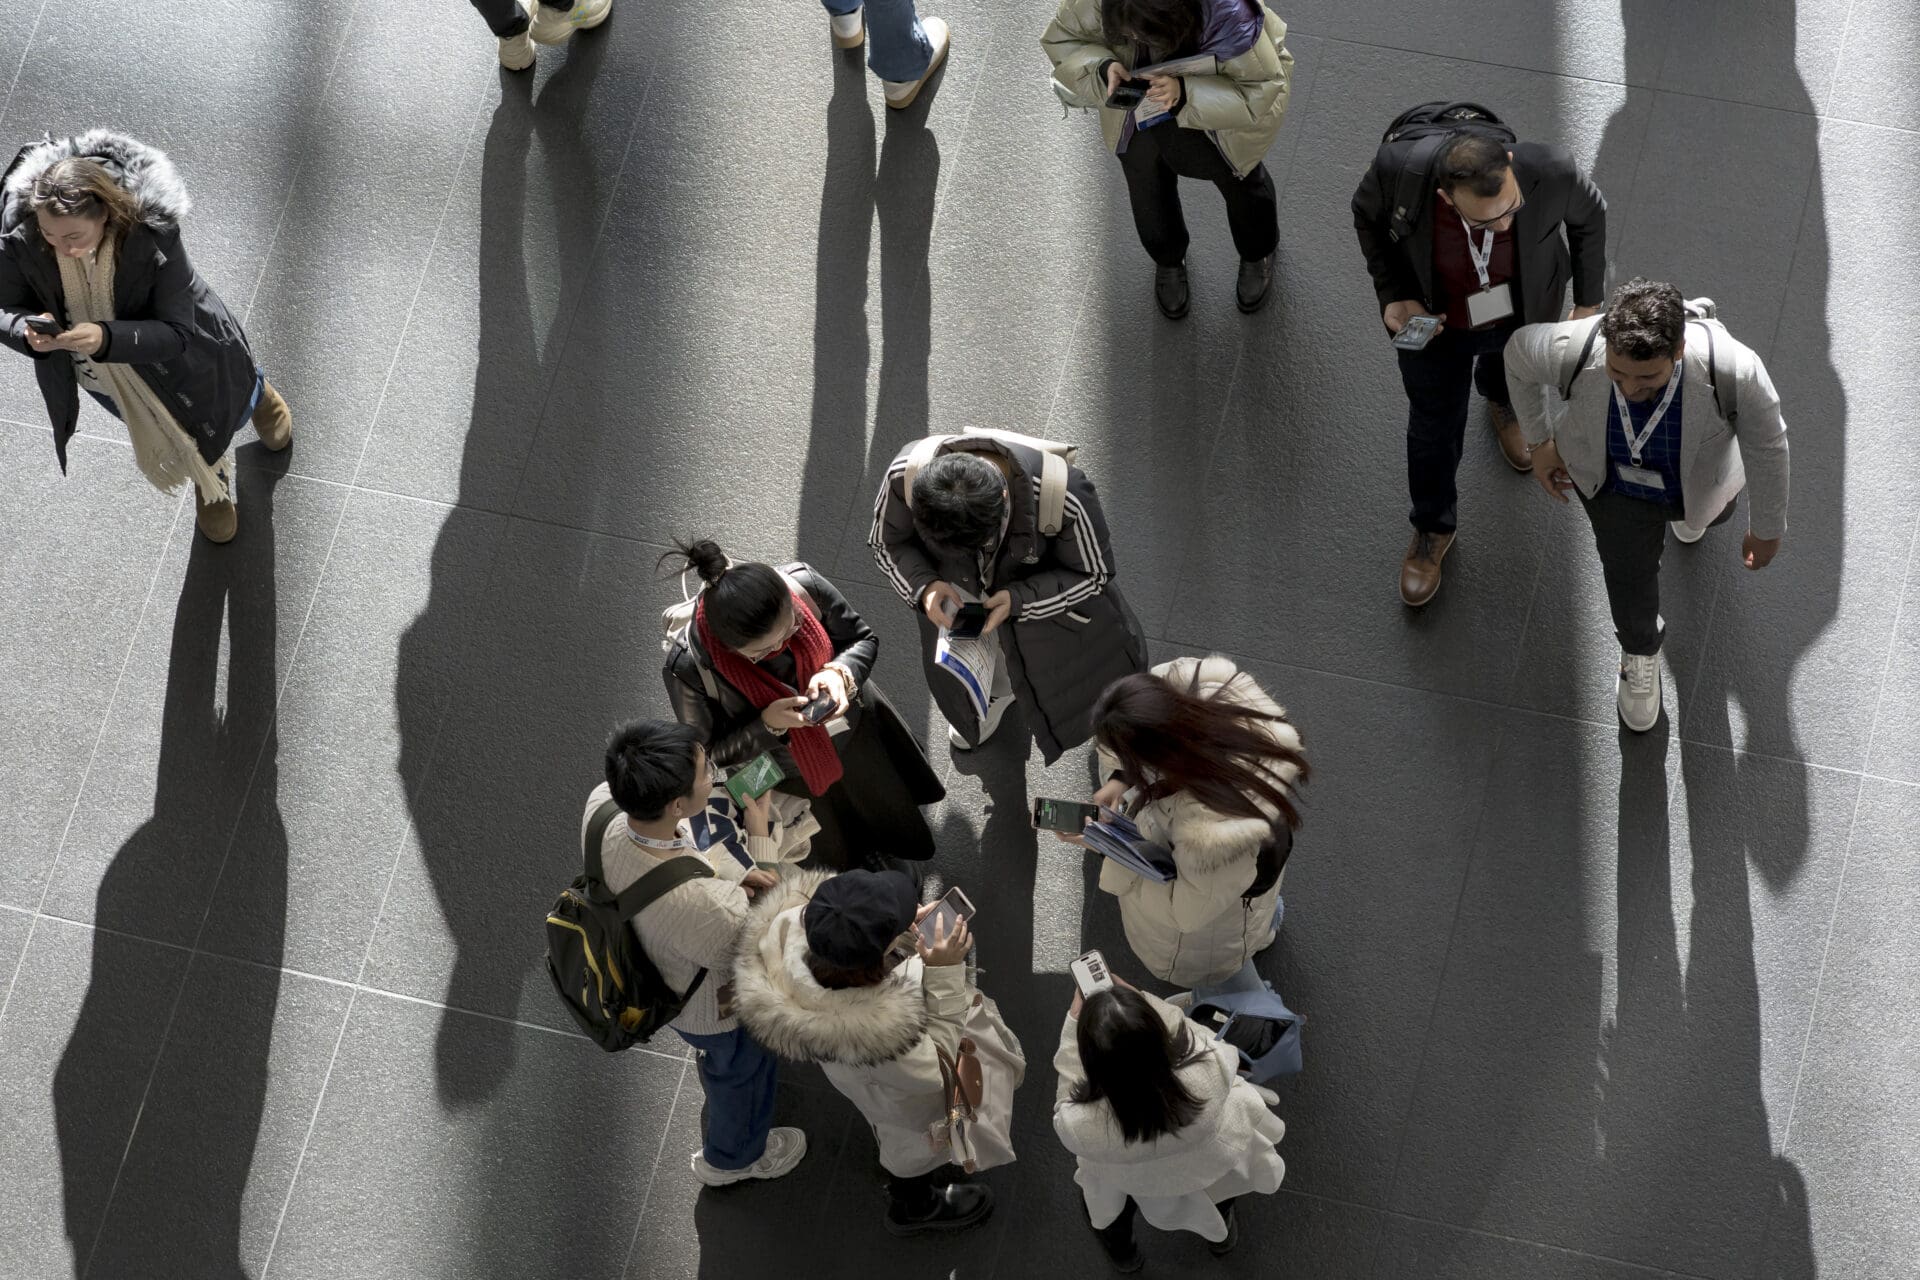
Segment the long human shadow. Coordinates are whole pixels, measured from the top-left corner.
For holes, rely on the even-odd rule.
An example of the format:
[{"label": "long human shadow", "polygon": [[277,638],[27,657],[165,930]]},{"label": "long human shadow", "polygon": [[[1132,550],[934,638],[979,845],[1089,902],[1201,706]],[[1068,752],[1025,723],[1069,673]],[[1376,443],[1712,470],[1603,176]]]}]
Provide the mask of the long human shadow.
[{"label": "long human shadow", "polygon": [[[77,1019],[51,1084],[75,1277],[170,1273],[223,1280],[248,1275],[242,1259],[242,1208],[269,1085],[269,1060],[284,950],[288,843],[277,805],[276,654],[277,613],[273,518],[278,469],[241,475],[239,538],[226,546],[211,545],[187,527],[193,542],[173,628],[152,816],[117,851],[98,885],[96,921],[136,920],[150,888],[176,860],[184,829],[213,842],[230,838],[228,828],[207,829],[205,796],[222,778],[253,778],[247,804],[262,806],[263,820],[230,855],[250,862],[250,948],[259,963],[240,983],[196,973],[205,966],[231,963],[194,956],[185,963],[178,1000],[149,1092],[123,1141],[123,1110],[103,1104],[102,1089],[143,1088],[148,1077],[128,1075],[129,1020],[168,1019],[170,1005],[130,1009],[129,994],[150,987],[156,947],[101,927],[92,932],[92,967]],[[220,696],[223,619],[230,647],[224,702]]]},{"label": "long human shadow", "polygon": [[[530,193],[544,200],[533,234],[580,239],[600,210],[599,177],[580,127],[590,90],[606,52],[604,38],[571,41],[566,63],[548,80],[535,104],[531,77],[501,72],[502,96],[488,128],[482,158],[477,361],[470,422],[459,482],[463,497],[485,483],[484,466],[497,461],[484,446],[536,426],[524,418],[528,387],[544,387],[589,263],[584,247],[559,254],[563,276],[549,332],[538,333],[526,281],[525,239],[529,232]],[[494,920],[474,911],[470,893],[474,871],[473,832],[448,825],[445,813],[432,803],[428,776],[448,691],[420,674],[445,667],[452,656],[475,653],[470,595],[472,547],[471,526],[451,518],[441,528],[432,554],[427,604],[401,637],[394,694],[400,735],[399,769],[423,862],[455,945],[437,1042],[437,1078],[440,1100],[451,1109],[491,1099],[513,1066],[513,1038],[500,1038],[498,1052],[476,1054],[458,1034],[460,1010],[495,1012],[515,1005],[521,967],[499,962],[503,942]],[[586,183],[586,190],[562,206],[529,181],[527,154],[536,136],[550,158],[553,183]]]}]

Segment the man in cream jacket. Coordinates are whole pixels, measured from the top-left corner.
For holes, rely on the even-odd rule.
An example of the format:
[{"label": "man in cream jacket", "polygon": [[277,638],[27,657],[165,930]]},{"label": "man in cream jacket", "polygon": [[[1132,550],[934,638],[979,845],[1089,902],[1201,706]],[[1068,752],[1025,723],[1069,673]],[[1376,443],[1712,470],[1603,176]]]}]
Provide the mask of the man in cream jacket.
[{"label": "man in cream jacket", "polygon": [[1750,487],[1749,524],[1740,552],[1747,569],[1763,569],[1779,551],[1786,527],[1789,481],[1788,444],[1778,396],[1759,357],[1711,317],[1711,304],[1688,304],[1674,285],[1635,279],[1617,288],[1604,315],[1595,320],[1523,326],[1506,350],[1506,375],[1517,415],[1532,451],[1534,478],[1559,502],[1576,492],[1592,523],[1621,654],[1617,698],[1621,721],[1637,733],[1653,728],[1661,712],[1659,568],[1668,528],[1683,545],[1699,541],[1707,529],[1732,517],[1740,490]]}]

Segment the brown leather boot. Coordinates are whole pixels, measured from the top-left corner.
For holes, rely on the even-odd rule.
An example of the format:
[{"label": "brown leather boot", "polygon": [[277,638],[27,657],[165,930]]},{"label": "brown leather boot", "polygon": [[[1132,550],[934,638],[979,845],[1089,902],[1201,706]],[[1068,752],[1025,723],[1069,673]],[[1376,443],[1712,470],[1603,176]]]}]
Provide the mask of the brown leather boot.
[{"label": "brown leather boot", "polygon": [[1438,533],[1416,530],[1405,554],[1401,570],[1399,588],[1403,601],[1410,606],[1419,607],[1428,603],[1437,593],[1442,581],[1441,562],[1455,540],[1456,533]]},{"label": "brown leather boot", "polygon": [[1504,457],[1517,472],[1531,473],[1531,449],[1525,439],[1522,429],[1510,407],[1489,402],[1490,418]]},{"label": "brown leather boot", "polygon": [[251,419],[261,441],[268,450],[277,451],[285,450],[291,443],[291,413],[284,399],[271,383],[263,381],[261,395]]},{"label": "brown leather boot", "polygon": [[196,489],[195,494],[197,524],[202,534],[211,542],[218,544],[230,542],[237,534],[237,510],[231,499],[209,504],[204,501]]}]

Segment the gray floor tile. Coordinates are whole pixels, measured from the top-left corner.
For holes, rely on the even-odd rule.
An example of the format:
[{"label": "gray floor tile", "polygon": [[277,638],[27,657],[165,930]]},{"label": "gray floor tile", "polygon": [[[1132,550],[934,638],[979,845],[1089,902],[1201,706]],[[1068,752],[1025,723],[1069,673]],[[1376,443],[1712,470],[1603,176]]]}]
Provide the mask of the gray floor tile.
[{"label": "gray floor tile", "polygon": [[1854,125],[1825,123],[1819,139],[1821,169],[1861,175],[1830,195],[1810,194],[1778,334],[1767,363],[1789,425],[1793,490],[1788,529],[1779,559],[1762,574],[1735,572],[1719,595],[1699,697],[1705,705],[1727,704],[1730,726],[1713,740],[1843,768],[1859,768],[1866,757],[1871,722],[1905,575],[1915,510],[1920,508],[1920,470],[1905,465],[1873,466],[1866,459],[1896,455],[1912,413],[1908,397],[1898,391],[1904,358],[1881,313],[1920,287],[1920,263],[1910,251],[1887,257],[1883,230],[1861,204],[1905,181],[1920,180],[1920,137]]},{"label": "gray floor tile", "polygon": [[564,1037],[455,1014],[451,1036],[468,1062],[514,1061],[498,1095],[485,1106],[456,1106],[437,1077],[435,1043],[440,1010],[368,994],[354,1004],[271,1261],[272,1276],[417,1280],[424,1277],[617,1277],[657,1157],[668,1106],[686,1063],[639,1051],[610,1056],[580,1036]]},{"label": "gray floor tile", "polygon": [[1920,51],[1920,15],[1901,0],[1855,0],[1848,10],[1845,42],[1841,49],[1829,99],[1820,105],[1830,115],[1911,130],[1920,130],[1920,108],[1914,104],[1907,79]]},{"label": "gray floor tile", "polygon": [[125,447],[76,437],[69,445],[70,476],[61,477],[48,431],[0,425],[0,466],[10,478],[8,502],[0,503],[0,668],[6,672],[6,713],[0,717],[0,816],[0,901],[30,907],[38,904],[70,817],[154,575],[172,531],[184,537],[192,519],[143,479]]},{"label": "gray floor tile", "polygon": [[1707,3],[1667,8],[1640,16],[1652,18],[1659,40],[1667,46],[1658,86],[1666,91],[1809,114],[1831,108],[1827,99],[1841,54],[1842,36],[1854,29],[1850,16],[1823,5],[1789,0],[1711,0]]},{"label": "gray floor tile", "polygon": [[1867,766],[1869,772],[1910,782],[1920,782],[1920,744],[1909,728],[1920,715],[1920,575],[1910,568],[1899,614],[1899,622],[1882,687]]},{"label": "gray floor tile", "polygon": [[[1660,10],[1651,0],[1623,0],[1620,9],[1556,0],[1553,4],[1518,6],[1499,0],[1475,0],[1442,10],[1376,0],[1344,5],[1330,0],[1302,0],[1287,7],[1288,21],[1299,32],[1399,50],[1418,50],[1445,57],[1485,62],[1496,67],[1552,72],[1635,85],[1653,85],[1664,55],[1661,37],[1647,19]],[[1402,107],[1446,94],[1407,87],[1381,103],[1400,103],[1385,113],[1382,124]]]},{"label": "gray floor tile", "polygon": [[1912,1090],[1902,1084],[1920,1070],[1920,1051],[1912,1037],[1886,1030],[1904,1026],[1920,974],[1920,949],[1910,924],[1920,896],[1912,851],[1920,833],[1920,790],[1868,780],[1852,828],[1851,846],[1793,1116],[1779,1170],[1781,1193],[1769,1237],[1766,1278],[1830,1275],[1886,1280],[1906,1274],[1920,1248],[1920,1225],[1907,1208],[1920,1192],[1920,1174],[1911,1157],[1920,1117]]},{"label": "gray floor tile", "polygon": [[1389,1218],[1372,1275],[1375,1280],[1661,1280],[1674,1274],[1560,1249],[1410,1219]]},{"label": "gray floor tile", "polygon": [[8,1194],[0,1200],[0,1270],[11,1276],[51,1277],[77,1274],[95,1243],[155,1059],[165,1020],[186,967],[186,952],[55,921],[39,921],[0,1025],[0,1162],[9,1170]]},{"label": "gray floor tile", "polygon": [[461,665],[483,616],[483,593],[505,522],[504,517],[357,492],[350,497],[282,703],[272,750],[261,760],[215,900],[207,950],[351,981],[357,976],[391,871],[408,829],[407,792],[421,783],[449,692],[464,687]]},{"label": "gray floor tile", "polygon": [[[362,484],[497,511],[509,510],[591,265],[590,261],[650,79],[648,28],[659,16],[637,9],[569,44],[563,57],[543,56],[532,75],[502,75],[482,108],[481,133],[467,150],[398,357],[400,371],[389,386],[368,446],[371,464]],[[644,190],[649,175],[634,173],[628,179]]]},{"label": "gray floor tile", "polygon": [[351,480],[366,452],[368,484],[377,484],[381,458],[365,448],[383,388],[414,373],[398,359],[397,347],[448,204],[449,190],[470,139],[477,150],[483,87],[499,73],[481,58],[469,13],[458,12],[459,21],[420,21],[402,6],[368,5],[356,10],[351,53],[342,57],[323,98],[308,100],[308,116],[325,122],[327,145],[308,146],[247,322],[259,358],[292,407],[299,437],[287,464],[298,474],[339,481]]},{"label": "gray floor tile", "polygon": [[187,532],[187,514],[153,585],[153,600],[127,660],[126,671],[45,901],[47,912],[184,945],[192,941],[208,906],[258,759],[274,755],[274,706],[279,683],[296,646],[346,492],[340,488],[243,468],[238,485],[240,534],[224,547]]},{"label": "gray floor tile", "polygon": [[193,962],[88,1273],[99,1277],[139,1275],[163,1257],[178,1275],[259,1275],[289,1190],[352,989],[227,960],[199,956]]}]

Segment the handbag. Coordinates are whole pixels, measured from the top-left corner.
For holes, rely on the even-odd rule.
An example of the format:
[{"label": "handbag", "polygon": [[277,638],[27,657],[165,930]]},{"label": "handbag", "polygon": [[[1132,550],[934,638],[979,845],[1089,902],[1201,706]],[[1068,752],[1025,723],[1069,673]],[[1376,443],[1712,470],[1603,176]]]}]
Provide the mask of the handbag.
[{"label": "handbag", "polygon": [[991,1001],[976,990],[955,1054],[935,1042],[941,1074],[945,1115],[931,1127],[930,1140],[935,1149],[946,1148],[952,1161],[969,1174],[1015,1161],[1011,1137],[1013,1093],[1024,1077],[1025,1059],[1020,1044]]},{"label": "handbag", "polygon": [[1195,1002],[1188,1016],[1236,1050],[1240,1060],[1240,1075],[1253,1083],[1263,1083],[1285,1075],[1300,1073],[1303,1067],[1301,1037],[1304,1018],[1290,1010],[1268,982],[1258,989],[1220,993]]}]

